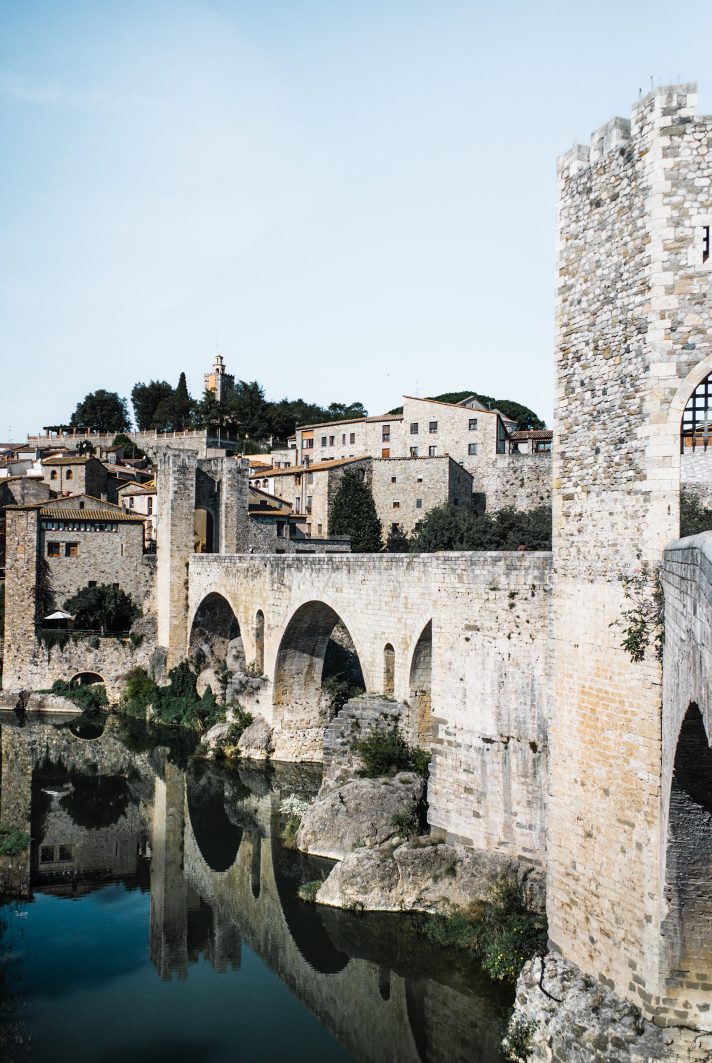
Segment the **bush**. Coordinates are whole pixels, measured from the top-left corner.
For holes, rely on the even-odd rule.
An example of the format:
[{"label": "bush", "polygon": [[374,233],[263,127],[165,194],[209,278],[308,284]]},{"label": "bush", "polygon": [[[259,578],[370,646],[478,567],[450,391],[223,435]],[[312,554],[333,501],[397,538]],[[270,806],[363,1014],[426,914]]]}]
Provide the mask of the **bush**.
[{"label": "bush", "polygon": [[420,828],[420,823],[419,806],[415,802],[410,808],[396,813],[392,816],[391,823],[399,832],[403,836],[410,836],[418,833]]},{"label": "bush", "polygon": [[317,894],[322,884],[321,880],[313,880],[299,886],[298,895],[301,900],[307,903],[315,903]]},{"label": "bush", "polygon": [[680,537],[682,538],[712,530],[712,510],[703,506],[698,498],[682,493],[680,501]]},{"label": "bush", "polygon": [[31,839],[29,835],[17,827],[0,822],[0,855],[12,856],[17,855],[25,850],[30,843]]},{"label": "bush", "polygon": [[121,705],[122,711],[127,711],[134,715],[145,717],[145,711],[156,699],[158,688],[152,677],[142,668],[136,668],[131,671],[127,679],[125,690]]},{"label": "bush", "polygon": [[309,808],[309,802],[302,800],[292,793],[280,803],[280,813],[287,818],[281,830],[281,839],[284,846],[291,849],[296,848],[296,838],[301,820]]},{"label": "bush", "polygon": [[164,687],[157,686],[144,669],[138,668],[133,670],[128,680],[125,693],[119,710],[145,720],[148,707],[152,708],[151,723],[168,728],[183,727],[198,731],[205,729],[224,718],[224,710],[218,704],[209,686],[201,698],[197,694],[197,678],[187,661],[183,661],[169,672],[169,684]]},{"label": "bush", "polygon": [[535,1020],[526,1018],[520,1013],[515,1013],[511,1019],[507,1032],[502,1043],[505,1054],[505,1058],[513,1063],[525,1063],[529,1060],[532,1041],[533,1036],[538,1026]]},{"label": "bush", "polygon": [[460,551],[513,551],[524,545],[528,550],[551,550],[551,507],[541,507],[523,513],[512,508],[499,510],[493,515],[486,513],[474,513],[470,510],[458,507],[444,505],[432,508],[425,517],[419,530],[410,540],[410,550],[414,552]]},{"label": "bush", "polygon": [[356,743],[356,749],[363,759],[364,767],[358,772],[362,777],[371,778],[393,775],[401,771],[413,771],[422,776],[427,778],[430,756],[426,751],[409,745],[402,736],[397,725],[387,728],[376,728],[362,741]]},{"label": "bush", "polygon": [[535,955],[542,955],[547,949],[547,927],[545,915],[527,909],[520,887],[502,880],[493,886],[486,903],[458,911],[449,916],[431,916],[422,925],[423,933],[437,946],[464,949],[476,955],[491,978],[498,981],[515,982],[524,964]]},{"label": "bush", "polygon": [[95,684],[72,686],[64,680],[57,680],[53,683],[50,693],[62,696],[75,702],[79,708],[86,712],[96,711],[108,704],[108,700],[104,684],[97,683]]}]

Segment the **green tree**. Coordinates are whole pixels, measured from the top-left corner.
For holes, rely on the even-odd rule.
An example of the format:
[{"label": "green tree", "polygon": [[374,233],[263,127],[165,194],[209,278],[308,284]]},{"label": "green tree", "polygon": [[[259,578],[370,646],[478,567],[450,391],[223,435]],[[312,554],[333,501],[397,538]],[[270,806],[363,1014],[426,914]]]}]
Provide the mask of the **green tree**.
[{"label": "green tree", "polygon": [[551,511],[547,506],[524,512],[509,508],[498,511],[493,515],[485,513],[479,514],[455,506],[439,506],[430,510],[410,542],[410,549],[414,552],[507,550],[516,550],[522,546],[530,550],[551,550]]},{"label": "green tree", "polygon": [[680,534],[682,538],[706,531],[712,530],[712,509],[704,507],[698,498],[682,493],[680,501]]},{"label": "green tree", "polygon": [[388,533],[385,546],[386,552],[393,553],[404,553],[409,551],[409,541],[400,524],[395,524]]},{"label": "green tree", "polygon": [[76,448],[76,454],[82,456],[93,456],[96,451],[96,447],[87,439],[85,439],[80,441]]},{"label": "green tree", "polygon": [[108,583],[95,586],[85,586],[64,603],[64,608],[75,617],[75,625],[82,630],[116,633],[126,631],[141,613],[128,595],[121,589]]},{"label": "green tree", "polygon": [[117,393],[108,391],[104,389],[99,389],[88,394],[77,406],[70,420],[71,427],[100,432],[113,433],[131,430],[131,421],[126,400],[120,397]]},{"label": "green tree", "polygon": [[191,428],[194,411],[195,403],[188,391],[185,373],[181,372],[178,383],[173,396],[172,404],[173,408],[172,415],[172,426],[174,431],[182,431]]},{"label": "green tree", "polygon": [[131,393],[131,397],[136,423],[139,431],[156,430],[164,430],[172,426],[174,390],[167,381],[157,381],[151,380],[148,384],[140,383],[135,384]]},{"label": "green tree", "polygon": [[377,514],[371,490],[357,471],[346,469],[331,504],[329,525],[332,536],[350,535],[352,551],[359,553],[369,553],[378,552],[381,548],[382,526]]},{"label": "green tree", "polygon": [[139,447],[127,436],[123,433],[119,433],[113,440],[113,445],[123,447],[125,458],[136,459],[141,459],[146,457],[144,451]]}]

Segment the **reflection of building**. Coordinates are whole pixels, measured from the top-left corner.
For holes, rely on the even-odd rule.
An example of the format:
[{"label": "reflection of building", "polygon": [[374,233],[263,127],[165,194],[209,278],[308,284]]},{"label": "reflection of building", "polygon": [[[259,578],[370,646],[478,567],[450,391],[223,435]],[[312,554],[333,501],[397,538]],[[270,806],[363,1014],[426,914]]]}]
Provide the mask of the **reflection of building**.
[{"label": "reflection of building", "polygon": [[225,402],[230,396],[234,389],[234,376],[225,372],[224,360],[220,354],[216,354],[214,363],[211,371],[205,374],[204,378],[205,388],[206,392],[211,393],[218,402]]}]

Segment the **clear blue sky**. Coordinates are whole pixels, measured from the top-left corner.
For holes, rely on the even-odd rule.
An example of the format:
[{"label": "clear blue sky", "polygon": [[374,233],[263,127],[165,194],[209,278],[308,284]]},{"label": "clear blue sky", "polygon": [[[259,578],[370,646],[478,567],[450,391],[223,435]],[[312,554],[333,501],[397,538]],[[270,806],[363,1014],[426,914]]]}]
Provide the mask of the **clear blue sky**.
[{"label": "clear blue sky", "polygon": [[374,413],[395,405],[403,392],[426,395],[466,387],[527,403],[549,420],[552,407],[554,158],[615,114],[628,115],[632,103],[651,81],[699,80],[702,112],[712,110],[712,4],[705,2],[494,3],[405,0],[93,0],[0,0],[0,141],[3,147],[0,210],[0,440],[67,418],[85,392],[103,386],[127,396],[136,380],[176,379],[183,369],[196,396],[218,340],[231,372],[263,382],[269,398],[300,397],[320,402],[361,400]]}]

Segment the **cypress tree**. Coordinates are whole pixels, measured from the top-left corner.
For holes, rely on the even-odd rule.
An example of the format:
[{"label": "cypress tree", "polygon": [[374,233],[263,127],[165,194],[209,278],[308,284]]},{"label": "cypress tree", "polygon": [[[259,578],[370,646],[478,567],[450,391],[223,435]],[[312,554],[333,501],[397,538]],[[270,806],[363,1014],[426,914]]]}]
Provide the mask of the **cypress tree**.
[{"label": "cypress tree", "polygon": [[355,470],[345,470],[332,502],[330,512],[330,535],[351,535],[352,552],[360,553],[380,552],[381,547],[382,526],[377,514],[373,496],[370,488]]}]

